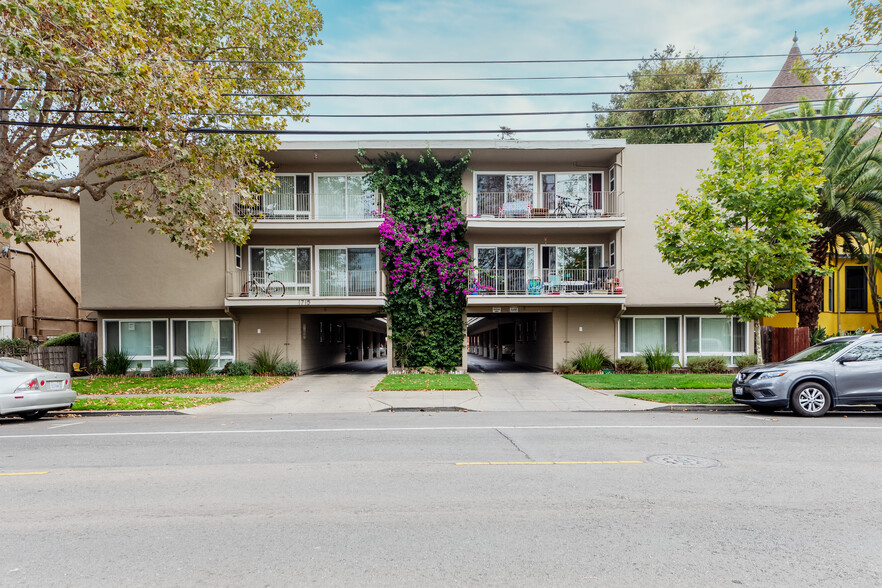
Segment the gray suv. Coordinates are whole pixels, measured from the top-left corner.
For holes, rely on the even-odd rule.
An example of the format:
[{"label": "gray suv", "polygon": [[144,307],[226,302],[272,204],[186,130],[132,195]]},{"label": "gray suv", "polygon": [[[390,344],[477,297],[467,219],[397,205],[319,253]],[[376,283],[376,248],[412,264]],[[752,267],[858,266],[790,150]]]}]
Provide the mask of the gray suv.
[{"label": "gray suv", "polygon": [[764,412],[790,408],[801,416],[819,417],[837,405],[874,404],[882,410],[882,334],[867,335],[830,338],[797,354],[782,362],[753,366],[740,370],[733,384],[733,400]]}]

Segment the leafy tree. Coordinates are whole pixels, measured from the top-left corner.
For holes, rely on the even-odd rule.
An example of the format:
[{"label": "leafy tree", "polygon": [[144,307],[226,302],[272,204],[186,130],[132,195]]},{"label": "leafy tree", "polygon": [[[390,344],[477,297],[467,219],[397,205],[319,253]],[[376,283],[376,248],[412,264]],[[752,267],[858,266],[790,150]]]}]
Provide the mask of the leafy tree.
[{"label": "leafy tree", "polygon": [[[244,242],[250,229],[249,219],[238,218],[231,210],[230,199],[253,205],[255,197],[271,188],[274,179],[260,153],[277,146],[272,131],[285,127],[285,115],[299,116],[306,103],[294,93],[304,86],[300,61],[321,28],[321,16],[309,0],[137,0],[122,2],[101,0],[0,0],[0,210],[0,232],[19,241],[61,238],[46,212],[29,209],[27,197],[35,195],[68,200],[113,198],[116,211],[136,222],[144,222],[197,255],[208,254],[219,240]],[[266,134],[216,134],[187,132],[195,128],[266,130]],[[55,161],[80,156],[78,173],[59,174]]]},{"label": "leafy tree", "polygon": [[[678,275],[700,271],[704,276],[695,283],[700,288],[725,280],[732,280],[730,301],[716,300],[723,313],[753,323],[756,354],[762,363],[762,353],[759,320],[773,315],[780,304],[779,295],[769,289],[776,283],[814,267],[807,247],[819,232],[810,209],[818,202],[816,190],[823,180],[820,175],[822,149],[819,141],[786,132],[768,134],[757,124],[725,126],[714,142],[714,170],[700,172],[698,176],[702,181],[697,195],[678,194],[676,209],[656,220],[657,248]],[[762,119],[762,111],[755,106],[734,108],[729,120]]]},{"label": "leafy tree", "polygon": [[[847,76],[845,68],[836,66],[835,62],[843,55],[854,49],[862,49],[866,47],[878,47],[882,42],[882,6],[879,2],[872,0],[849,0],[849,5],[854,19],[848,30],[832,39],[822,43],[815,49],[816,54],[815,65],[824,74],[825,80],[832,83],[841,81]],[[860,69],[868,68],[877,72],[882,72],[882,55],[877,51],[869,54],[869,58]],[[847,75],[852,77],[857,72]],[[825,33],[829,32],[826,28]]]},{"label": "leafy tree", "polygon": [[882,330],[882,298],[879,294],[879,284],[878,277],[882,270],[882,237],[869,237],[864,233],[853,233],[843,237],[843,249],[863,267],[876,320],[876,330]]},{"label": "leafy tree", "polygon": [[[825,180],[819,191],[819,199],[814,209],[816,221],[822,230],[810,245],[810,252],[816,268],[826,268],[828,260],[837,256],[839,244],[853,233],[863,233],[869,236],[882,234],[882,154],[876,149],[880,137],[868,138],[874,124],[873,118],[851,119],[838,119],[795,121],[779,120],[778,127],[790,133],[801,133],[824,144],[824,158],[821,168]],[[797,274],[795,282],[795,310],[799,319],[799,324],[816,330],[823,299],[823,277],[816,271]],[[801,102],[798,117],[809,117],[868,112],[875,108],[875,101],[871,99],[856,103],[853,95],[840,100],[828,100],[817,113],[809,102]]]},{"label": "leafy tree", "polygon": [[[628,75],[629,82],[621,86],[623,94],[613,94],[608,109],[614,112],[596,116],[595,126],[602,127],[718,122],[726,118],[726,109],[711,106],[731,103],[731,96],[718,88],[725,87],[726,82],[721,61],[704,59],[692,51],[683,57],[672,44],[661,51],[655,51]],[[719,130],[718,126],[674,128],[590,131],[593,138],[625,138],[628,143],[693,143],[712,142]],[[626,92],[663,91],[662,93],[628,93]],[[678,107],[696,107],[684,110],[669,110]],[[707,92],[682,91],[702,88]],[[594,110],[605,108],[601,105],[593,103]],[[636,112],[616,112],[624,109]]]}]

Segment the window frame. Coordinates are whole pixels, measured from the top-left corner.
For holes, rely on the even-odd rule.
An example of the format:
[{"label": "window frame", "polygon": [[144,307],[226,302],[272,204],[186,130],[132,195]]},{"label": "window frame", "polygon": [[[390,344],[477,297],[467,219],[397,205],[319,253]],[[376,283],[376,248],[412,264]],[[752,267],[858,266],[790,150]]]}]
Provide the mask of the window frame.
[{"label": "window frame", "polygon": [[[283,177],[294,177],[294,193],[293,195],[294,209],[282,209],[286,215],[294,217],[291,220],[307,220],[311,218],[313,206],[312,199],[314,183],[311,173],[285,172],[275,172],[274,175],[276,178]],[[299,208],[300,201],[296,189],[297,177],[305,177],[309,184],[309,190],[306,196],[306,211]]]},{"label": "window frame", "polygon": [[[372,189],[364,190],[363,195],[371,194],[374,199],[374,205],[373,216],[351,216],[349,210],[349,196],[350,196],[348,179],[352,177],[358,177],[363,179],[368,175],[364,172],[314,172],[312,175],[312,182],[311,187],[314,201],[313,206],[313,218],[318,220],[337,221],[353,221],[366,220],[379,217],[379,213],[382,209],[382,204],[379,193]],[[319,217],[318,203],[318,199],[321,195],[318,190],[319,178],[333,178],[335,177],[345,177],[347,180],[344,196],[344,204],[345,212],[343,217]]]},{"label": "window frame", "polygon": [[[686,361],[691,357],[724,357],[729,358],[730,365],[734,365],[734,358],[749,354],[750,347],[748,323],[744,323],[740,321],[735,317],[708,315],[696,315],[683,315],[683,323],[682,327],[684,339],[682,347],[683,349],[683,356]],[[703,351],[703,334],[704,330],[703,321],[706,319],[728,319],[731,323],[731,327],[729,345],[730,351]],[[688,350],[688,340],[686,342],[687,320],[691,318],[699,318],[699,352],[693,352]],[[735,347],[736,333],[736,325],[742,325],[744,340],[744,351],[734,351]]]},{"label": "window frame", "polygon": [[[605,208],[604,204],[607,199],[603,197],[606,192],[607,182],[608,177],[604,170],[580,170],[578,171],[547,171],[539,172],[539,179],[537,188],[539,201],[544,205],[545,192],[542,189],[544,177],[550,175],[568,175],[572,176],[579,175],[585,175],[587,178],[587,193],[584,197],[591,200],[592,209],[602,213]],[[601,192],[601,206],[598,210],[593,207],[594,192]],[[593,175],[600,175],[599,185],[600,189],[594,189],[592,178]]]},{"label": "window frame", "polygon": [[[167,319],[169,324],[167,331],[167,336],[169,340],[168,352],[170,361],[175,365],[176,369],[183,367],[181,364],[185,363],[185,356],[175,354],[175,322],[185,322],[187,326],[185,332],[185,348],[189,353],[189,343],[190,335],[189,322],[205,322],[212,321],[218,323],[218,338],[217,351],[215,359],[215,368],[220,369],[227,361],[234,361],[236,357],[237,337],[235,321],[229,318],[213,317],[174,317]],[[231,354],[220,354],[220,348],[221,344],[220,325],[220,321],[229,321],[232,326],[232,334],[231,338],[232,350]]]},{"label": "window frame", "polygon": [[[843,304],[844,313],[868,313],[868,308],[869,288],[865,270],[863,266],[844,266],[845,272]],[[861,297],[862,303],[861,308],[849,307],[850,298],[849,294],[854,292],[859,289],[863,294]],[[862,287],[858,289],[849,287],[849,273],[854,274],[860,272]]]},{"label": "window frame", "polygon": [[[683,340],[684,321],[682,315],[654,315],[623,315],[618,322],[618,339],[617,344],[619,357],[630,357],[639,356],[643,351],[636,351],[636,319],[662,319],[664,327],[663,338],[665,342],[665,347],[667,350],[668,328],[668,319],[677,319],[677,346],[676,350],[668,350],[671,354],[680,359],[685,347]],[[634,350],[627,352],[622,351],[622,319],[631,319],[631,339]]]},{"label": "window frame", "polygon": [[[331,295],[323,295],[321,292],[321,275],[320,256],[319,251],[324,250],[336,250],[343,249],[347,251],[346,275],[345,279],[346,289],[346,293],[341,297],[348,298],[368,298],[380,296],[381,288],[380,258],[379,245],[356,245],[318,245],[314,246],[314,257],[315,275],[314,280],[316,284],[315,295],[319,297],[329,298],[340,297]],[[375,251],[375,292],[373,296],[354,296],[349,294],[349,278],[348,253],[350,249],[371,249]]]},{"label": "window frame", "polygon": [[[295,250],[294,259],[297,264],[297,254],[296,250],[301,249],[309,250],[310,258],[309,266],[305,270],[301,270],[298,264],[294,271],[296,276],[299,271],[309,271],[309,282],[288,282],[281,280],[286,289],[285,296],[312,296],[313,292],[313,277],[315,261],[314,247],[307,245],[248,245],[248,280],[253,280],[253,272],[260,271],[252,269],[252,250],[260,249],[264,249],[264,264],[266,259],[266,249],[284,250],[289,249]],[[296,290],[305,287],[308,289],[306,294],[296,292]],[[287,291],[288,288],[293,288],[292,292]],[[271,280],[267,279],[267,283]]]},{"label": "window frame", "polygon": [[124,323],[150,323],[150,347],[151,351],[155,349],[156,343],[154,339],[154,334],[153,323],[165,323],[165,345],[166,353],[163,355],[152,354],[148,355],[141,354],[137,355],[131,355],[132,363],[131,367],[132,371],[137,371],[137,363],[142,363],[142,367],[140,371],[148,371],[151,369],[153,362],[162,361],[168,361],[171,341],[170,336],[170,326],[168,318],[140,318],[136,319],[120,318],[107,318],[102,320],[102,342],[103,356],[108,352],[108,338],[107,327],[108,323],[114,322],[118,324],[117,343],[117,350],[123,351],[121,340],[122,340],[122,330],[121,325]]},{"label": "window frame", "polygon": [[[479,171],[474,171],[472,182],[473,186],[472,195],[472,209],[475,214],[479,214],[477,201],[478,197],[478,180],[479,176],[498,176],[500,175],[504,177],[503,182],[505,185],[507,176],[513,175],[526,176],[531,176],[533,181],[533,187],[531,199],[529,203],[531,208],[537,206],[539,194],[539,173],[535,171],[516,171],[512,170],[504,171],[490,171],[483,170]],[[503,194],[508,194],[503,186],[504,191]]]}]

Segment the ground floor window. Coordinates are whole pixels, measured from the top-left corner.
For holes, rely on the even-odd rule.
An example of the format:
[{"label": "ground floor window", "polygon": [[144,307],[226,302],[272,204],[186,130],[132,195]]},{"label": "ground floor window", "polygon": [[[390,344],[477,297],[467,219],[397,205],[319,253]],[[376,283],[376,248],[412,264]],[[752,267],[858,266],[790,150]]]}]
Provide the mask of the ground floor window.
[{"label": "ground floor window", "polygon": [[189,353],[207,353],[216,358],[216,367],[221,368],[228,362],[234,360],[234,344],[233,321],[229,319],[192,319],[180,320],[174,319],[172,323],[173,343],[173,359],[177,367],[185,367],[185,355]]},{"label": "ground floor window", "polygon": [[669,353],[680,354],[680,317],[676,316],[621,317],[619,324],[619,356],[637,355],[648,349],[664,347]]},{"label": "ground floor window", "polygon": [[734,364],[734,356],[746,354],[747,348],[747,325],[735,318],[725,317],[693,317],[685,317],[686,358],[701,356],[721,356],[727,359],[730,364]]},{"label": "ground floor window", "polygon": [[866,312],[868,295],[867,290],[867,282],[864,268],[860,267],[845,267],[845,312]]},{"label": "ground floor window", "polygon": [[734,363],[735,357],[747,353],[747,325],[733,318],[714,316],[624,316],[619,319],[619,357],[635,356],[649,349],[663,348],[674,355],[684,366],[690,357],[707,356],[720,356],[725,358],[730,365]]},{"label": "ground floor window", "polygon": [[124,320],[104,320],[104,353],[121,352],[132,358],[132,370],[149,371],[156,362],[174,361],[177,367],[185,367],[184,354],[196,351],[209,353],[216,359],[215,365],[218,369],[234,359],[234,328],[233,321],[229,319],[141,319]]},{"label": "ground floor window", "polygon": [[168,361],[167,319],[156,320],[141,319],[137,320],[104,320],[104,353],[115,352],[121,352],[132,358],[132,369],[143,371],[149,370],[156,361]]}]

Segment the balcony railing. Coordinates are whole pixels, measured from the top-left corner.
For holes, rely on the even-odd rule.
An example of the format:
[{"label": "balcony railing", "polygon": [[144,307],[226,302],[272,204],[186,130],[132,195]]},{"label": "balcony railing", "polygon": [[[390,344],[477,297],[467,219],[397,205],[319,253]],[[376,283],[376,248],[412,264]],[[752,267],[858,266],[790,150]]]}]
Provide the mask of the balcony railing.
[{"label": "balcony railing", "polygon": [[539,272],[522,270],[476,270],[476,279],[479,285],[472,294],[501,296],[524,295],[623,294],[621,271],[614,268],[600,268],[598,269],[562,269],[558,270],[544,269]]},{"label": "balcony railing", "polygon": [[378,296],[378,288],[379,282],[377,270],[355,270],[319,269],[318,295],[330,297],[349,297]]},{"label": "balcony railing", "polygon": [[377,218],[382,207],[380,199],[374,193],[344,195],[338,194],[292,193],[288,194],[273,193],[261,197],[256,206],[246,206],[240,203],[235,204],[236,213],[240,216],[251,216],[259,220],[363,220]]},{"label": "balcony railing", "polygon": [[623,216],[621,192],[594,191],[585,193],[567,194],[544,192],[539,195],[540,206],[533,205],[533,193],[518,193],[480,192],[476,194],[476,209],[475,214],[481,217],[506,218],[578,218],[585,219],[619,217]]},{"label": "balcony railing", "polygon": [[286,270],[269,272],[237,270],[232,272],[228,272],[227,287],[227,297],[273,298],[310,296],[312,292],[311,270]]}]

